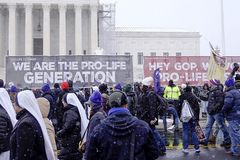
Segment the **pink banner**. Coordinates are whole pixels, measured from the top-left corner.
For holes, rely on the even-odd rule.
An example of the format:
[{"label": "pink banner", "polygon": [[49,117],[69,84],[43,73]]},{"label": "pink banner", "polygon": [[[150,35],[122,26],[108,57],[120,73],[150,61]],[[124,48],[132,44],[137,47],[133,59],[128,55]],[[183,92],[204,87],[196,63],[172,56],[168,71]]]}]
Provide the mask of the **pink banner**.
[{"label": "pink banner", "polygon": [[[192,56],[186,57],[188,56],[170,57],[161,57],[151,56],[147,56],[145,57],[144,58],[144,75],[145,77],[150,76],[152,76],[155,69],[159,67],[160,71],[161,85],[167,85],[170,79],[174,80],[175,84],[180,85],[183,83],[189,82],[191,86],[192,85],[202,85],[205,83],[203,82],[208,82],[207,73],[208,67],[209,57],[205,56]],[[240,64],[240,56],[233,56],[231,57],[226,57],[227,59],[226,70],[225,77],[227,77],[231,71],[232,67],[233,67],[233,63],[237,63]]]}]

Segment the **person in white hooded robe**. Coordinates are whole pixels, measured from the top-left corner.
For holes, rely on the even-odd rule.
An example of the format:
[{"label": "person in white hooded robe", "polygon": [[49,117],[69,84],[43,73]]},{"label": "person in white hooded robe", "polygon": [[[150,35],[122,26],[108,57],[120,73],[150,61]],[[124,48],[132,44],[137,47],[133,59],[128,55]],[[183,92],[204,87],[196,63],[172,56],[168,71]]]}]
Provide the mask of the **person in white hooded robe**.
[{"label": "person in white hooded robe", "polygon": [[61,143],[61,149],[60,153],[58,157],[61,160],[78,160],[82,158],[82,155],[79,150],[79,143],[82,138],[85,142],[85,136],[83,139],[83,137],[88,125],[88,120],[86,116],[86,113],[82,105],[77,97],[75,93],[68,93],[63,96],[62,102],[64,106],[64,110],[65,110],[63,118],[63,126],[61,130],[57,132],[57,137],[60,139]]},{"label": "person in white hooded robe", "polygon": [[18,121],[13,129],[12,134],[10,140],[10,159],[13,160],[54,160],[55,158],[52,146],[47,132],[45,124],[43,119],[36,99],[32,91],[26,90],[18,93],[16,97],[16,101],[14,105],[14,108],[17,114]]},{"label": "person in white hooded robe", "polygon": [[0,88],[0,160],[8,160],[10,157],[10,138],[11,132],[13,128],[16,123],[16,115],[10,99],[10,97],[5,88]]}]

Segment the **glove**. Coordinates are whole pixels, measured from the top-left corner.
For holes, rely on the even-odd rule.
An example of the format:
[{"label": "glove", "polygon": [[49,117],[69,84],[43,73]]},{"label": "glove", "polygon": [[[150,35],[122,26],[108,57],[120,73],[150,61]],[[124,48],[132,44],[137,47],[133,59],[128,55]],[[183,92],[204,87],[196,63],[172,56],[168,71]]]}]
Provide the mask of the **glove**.
[{"label": "glove", "polygon": [[62,133],[61,130],[57,132],[56,136],[57,138],[61,138],[62,137]]},{"label": "glove", "polygon": [[237,63],[232,64],[234,65],[233,71],[235,72],[238,71],[239,67],[238,63]]},{"label": "glove", "polygon": [[157,122],[157,121],[156,117],[155,119],[150,121],[150,124],[153,125]]}]

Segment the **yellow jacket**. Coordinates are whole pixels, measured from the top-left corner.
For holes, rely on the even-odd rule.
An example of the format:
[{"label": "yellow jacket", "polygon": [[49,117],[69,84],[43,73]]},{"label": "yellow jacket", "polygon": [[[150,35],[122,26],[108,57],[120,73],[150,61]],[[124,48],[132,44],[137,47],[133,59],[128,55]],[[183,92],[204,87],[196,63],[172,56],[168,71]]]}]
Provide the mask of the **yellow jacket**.
[{"label": "yellow jacket", "polygon": [[171,86],[166,86],[164,92],[164,98],[172,100],[178,100],[180,95],[181,95],[180,89],[176,86],[170,87]]}]

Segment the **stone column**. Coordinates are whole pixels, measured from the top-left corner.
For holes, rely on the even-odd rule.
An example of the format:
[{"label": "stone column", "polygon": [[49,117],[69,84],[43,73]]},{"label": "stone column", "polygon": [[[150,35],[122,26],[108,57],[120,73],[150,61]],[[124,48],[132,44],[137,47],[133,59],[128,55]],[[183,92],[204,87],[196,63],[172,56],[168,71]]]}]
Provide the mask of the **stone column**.
[{"label": "stone column", "polygon": [[31,56],[32,54],[33,56],[33,40],[32,31],[33,33],[32,24],[32,4],[26,4],[25,7],[25,55]]},{"label": "stone column", "polygon": [[50,56],[50,10],[51,6],[50,4],[47,4],[43,5],[43,55],[48,56]]},{"label": "stone column", "polygon": [[9,40],[8,44],[9,48],[8,51],[9,49],[9,55],[11,56],[15,56],[16,54],[16,4],[10,4],[8,5],[9,9],[9,33],[8,31],[9,35],[9,39],[7,40]]},{"label": "stone column", "polygon": [[67,51],[66,53],[66,7],[68,6],[61,4],[57,7],[59,7],[59,51],[60,53],[58,54],[62,55],[66,55]]},{"label": "stone column", "polygon": [[76,5],[75,6],[75,54],[78,55],[82,54],[83,53],[82,46],[82,5],[78,4]]},{"label": "stone column", "polygon": [[95,51],[98,47],[98,6],[96,5],[92,5],[90,6],[91,10],[91,49],[90,54],[94,54]]}]

